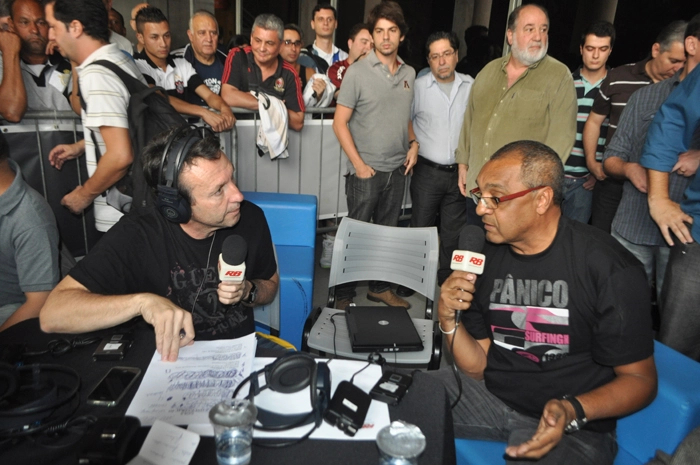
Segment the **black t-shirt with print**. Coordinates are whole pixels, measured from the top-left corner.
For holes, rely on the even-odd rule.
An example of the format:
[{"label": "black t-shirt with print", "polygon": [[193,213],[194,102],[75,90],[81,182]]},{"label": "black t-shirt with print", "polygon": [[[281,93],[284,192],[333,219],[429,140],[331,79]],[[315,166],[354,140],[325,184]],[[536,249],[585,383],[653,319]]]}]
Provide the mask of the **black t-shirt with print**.
[{"label": "black t-shirt with print", "polygon": [[[651,326],[650,292],[641,263],[608,234],[595,228],[566,218],[562,215],[555,239],[548,249],[538,254],[526,256],[513,252],[510,246],[487,243],[484,274],[477,279],[475,299],[471,309],[462,313],[462,319],[468,332],[477,339],[491,339],[484,377],[487,388],[509,406],[526,415],[539,418],[547,401],[567,394],[576,395],[583,394],[611,381],[614,377],[613,367],[643,360],[654,353]],[[615,420],[591,421],[586,428],[597,431],[612,431],[615,427]]]},{"label": "black t-shirt with print", "polygon": [[194,239],[185,233],[179,225],[169,222],[155,210],[139,215],[126,215],[110,229],[82,261],[69,274],[93,293],[108,295],[121,295],[146,292],[164,296],[180,307],[192,312],[196,340],[207,340],[239,337],[254,332],[253,309],[240,305],[222,305],[218,299],[218,261],[223,242],[228,236],[239,235],[246,241],[248,248],[246,263],[246,279],[270,279],[277,270],[270,233],[264,214],[260,208],[250,202],[242,201],[239,221],[234,227],[218,230],[213,238]]}]

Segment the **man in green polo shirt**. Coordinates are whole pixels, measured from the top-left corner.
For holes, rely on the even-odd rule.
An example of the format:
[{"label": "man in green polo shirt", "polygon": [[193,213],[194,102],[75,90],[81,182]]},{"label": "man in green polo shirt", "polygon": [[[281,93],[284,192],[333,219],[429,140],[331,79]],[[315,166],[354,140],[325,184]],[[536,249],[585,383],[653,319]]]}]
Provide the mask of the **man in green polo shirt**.
[{"label": "man in green polo shirt", "polygon": [[[479,73],[473,85],[463,123],[455,159],[459,164],[459,187],[462,194],[466,196],[470,190],[476,187],[476,176],[493,153],[505,144],[518,140],[532,140],[546,144],[554,150],[565,163],[574,144],[576,132],[577,99],[570,71],[565,65],[547,55],[549,20],[546,10],[540,6],[532,4],[516,8],[508,18],[507,37],[512,52],[505,57],[493,60]],[[467,199],[467,223],[481,225],[481,220],[476,213],[475,206],[471,199]]]}]

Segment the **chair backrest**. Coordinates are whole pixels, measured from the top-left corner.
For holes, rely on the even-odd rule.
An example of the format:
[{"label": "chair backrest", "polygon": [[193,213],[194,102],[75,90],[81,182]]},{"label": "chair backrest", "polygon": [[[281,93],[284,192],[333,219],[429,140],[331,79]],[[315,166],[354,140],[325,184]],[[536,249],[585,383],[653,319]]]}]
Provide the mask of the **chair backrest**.
[{"label": "chair backrest", "polygon": [[288,246],[315,247],[317,215],[317,200],[315,196],[311,195],[258,192],[243,192],[245,199],[257,205],[264,211],[273,241],[278,246]]},{"label": "chair backrest", "polygon": [[[254,318],[255,322],[267,327],[271,332],[276,331],[278,335],[281,327],[280,320],[281,319],[280,312],[280,290],[278,290],[273,301],[267,304],[254,307]],[[277,248],[273,242],[273,250],[276,263],[278,263],[278,274],[279,272],[279,262],[277,254]]]},{"label": "chair backrest", "polygon": [[418,292],[430,300],[434,300],[438,261],[439,246],[437,229],[433,227],[425,228],[414,228],[383,226],[351,219],[346,217],[340,223],[335,240],[329,280],[329,288],[343,283],[370,280],[382,280],[405,286]]}]

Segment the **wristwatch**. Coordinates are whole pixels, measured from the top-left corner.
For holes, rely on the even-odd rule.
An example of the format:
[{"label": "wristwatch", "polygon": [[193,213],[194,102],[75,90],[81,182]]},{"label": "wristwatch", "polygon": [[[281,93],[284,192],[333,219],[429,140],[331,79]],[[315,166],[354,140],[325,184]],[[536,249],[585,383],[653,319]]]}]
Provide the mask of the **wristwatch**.
[{"label": "wristwatch", "polygon": [[409,140],[409,148],[410,146],[410,145],[414,143],[417,144],[418,148],[420,148],[420,143],[415,139],[411,139],[413,140]]},{"label": "wristwatch", "polygon": [[251,283],[251,286],[248,297],[246,299],[242,299],[241,302],[248,305],[252,305],[256,299],[257,295],[257,288],[256,284],[252,281],[248,281]]},{"label": "wristwatch", "polygon": [[566,426],[564,431],[567,433],[573,433],[578,431],[584,427],[588,420],[585,415],[585,413],[581,404],[575,396],[569,395],[565,395],[559,400],[565,400],[569,402],[573,407],[577,417],[573,420]]}]

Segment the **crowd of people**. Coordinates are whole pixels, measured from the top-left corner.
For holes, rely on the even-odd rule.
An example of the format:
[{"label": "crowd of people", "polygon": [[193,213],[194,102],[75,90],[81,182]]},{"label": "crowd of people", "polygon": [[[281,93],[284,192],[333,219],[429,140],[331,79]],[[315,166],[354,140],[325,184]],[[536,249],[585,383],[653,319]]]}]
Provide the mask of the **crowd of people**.
[{"label": "crowd of people", "polygon": [[[456,435],[508,441],[507,456],[547,463],[612,463],[615,455],[615,419],[651,403],[656,390],[652,329],[660,340],[700,362],[700,318],[695,320],[700,289],[700,183],[695,176],[700,160],[700,15],[662,27],[646,59],[611,69],[607,64],[617,40],[613,24],[596,20],[580,34],[581,65],[573,72],[548,54],[549,15],[535,3],[518,7],[509,15],[506,34],[510,52],[489,62],[489,44],[483,27],[470,28],[465,35],[471,53],[460,62],[459,36],[447,30],[431,33],[424,48],[429,67],[417,74],[398,54],[409,29],[400,6],[391,0],[378,3],[363,23],[351,27],[346,52],[333,43],[338,13],[330,4],[317,4],[309,21],[316,37],[305,45],[302,29],[268,13],[256,17],[249,37],[227,50],[220,49],[217,19],[210,11],[195,11],[189,22],[187,46],[173,52],[169,20],[161,10],[143,2],[132,9],[129,23],[138,41],[133,45],[125,38],[125,18],[106,0],[1,0],[0,11],[0,115],[10,124],[20,121],[27,110],[75,111],[81,117],[85,140],[53,146],[47,160],[55,168],[84,155],[89,177],[60,200],[64,208],[77,215],[93,205],[96,229],[106,234],[62,280],[58,268],[58,232],[50,206],[23,181],[20,167],[12,158],[14,147],[0,135],[0,330],[37,315],[48,332],[85,332],[118,325],[140,315],[154,327],[157,348],[164,360],[177,360],[178,349],[196,340],[236,337],[254,331],[252,307],[272,301],[279,281],[269,230],[261,210],[245,200],[234,182],[234,167],[221,150],[215,133],[230,130],[236,124],[235,108],[259,111],[264,129],[260,148],[284,159],[286,130],[302,131],[308,107],[335,106],[333,129],[347,160],[345,185],[349,218],[397,227],[407,179],[412,199],[411,227],[440,226],[438,321],[460,373],[437,372],[456,404],[453,413]],[[145,178],[160,202],[177,209],[176,217],[161,214],[162,208],[131,216],[110,204],[106,192],[125,176],[134,160],[128,116],[130,94],[123,81],[96,60],[109,60],[145,86],[158,86],[177,113],[202,120],[207,129],[178,126],[151,140],[141,156]],[[451,270],[450,262],[464,224],[484,229],[486,266],[483,276]],[[241,235],[248,245],[246,280],[234,283],[219,280],[216,261],[226,237]],[[411,290],[372,280],[366,299],[408,309]],[[348,283],[336,288],[336,308],[355,304],[356,284]],[[332,232],[323,236],[321,266],[330,267],[334,238]],[[660,310],[659,328],[652,326],[652,301]]]}]

